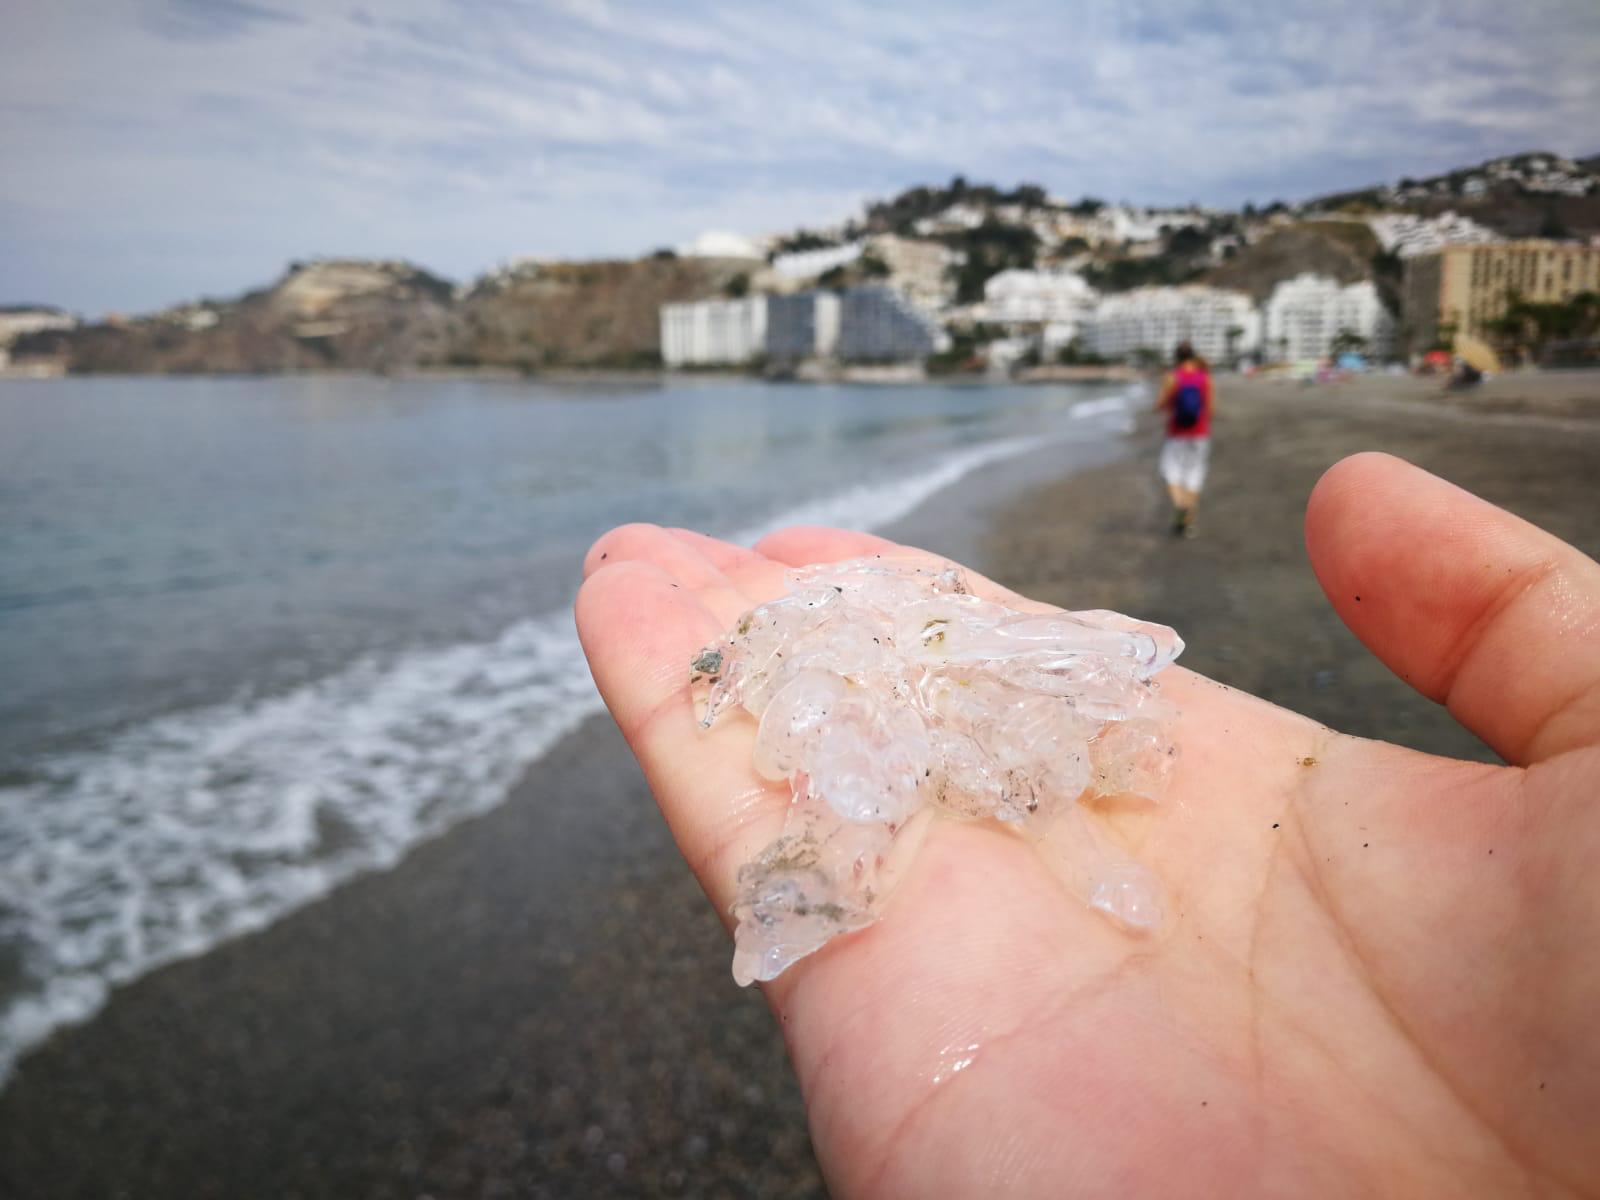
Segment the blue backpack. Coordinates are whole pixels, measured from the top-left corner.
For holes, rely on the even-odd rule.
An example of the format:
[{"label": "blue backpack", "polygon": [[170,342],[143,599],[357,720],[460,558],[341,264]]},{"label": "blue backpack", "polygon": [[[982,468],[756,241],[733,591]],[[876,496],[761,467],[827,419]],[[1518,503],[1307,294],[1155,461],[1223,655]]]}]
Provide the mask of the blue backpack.
[{"label": "blue backpack", "polygon": [[1198,424],[1204,407],[1204,399],[1201,385],[1195,381],[1186,381],[1178,385],[1173,400],[1173,411],[1172,424],[1175,429],[1192,429]]}]

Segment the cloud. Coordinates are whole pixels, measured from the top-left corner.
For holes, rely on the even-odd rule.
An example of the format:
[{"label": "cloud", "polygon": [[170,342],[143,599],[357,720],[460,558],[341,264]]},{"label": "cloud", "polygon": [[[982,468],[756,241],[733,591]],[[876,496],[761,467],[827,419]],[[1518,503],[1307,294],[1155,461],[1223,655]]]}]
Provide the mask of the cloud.
[{"label": "cloud", "polygon": [[160,35],[187,40],[212,40],[240,35],[263,23],[296,23],[298,18],[289,13],[247,0],[164,0],[145,17],[147,26]]},{"label": "cloud", "polygon": [[1506,5],[1497,0],[1369,0],[1332,7],[1307,0],[1245,6],[1214,0],[882,4],[651,4],[643,0],[399,0],[348,7],[312,0],[176,0],[163,4],[32,3],[0,48],[0,263],[0,299],[56,300],[86,308],[136,308],[250,285],[291,257],[338,252],[406,255],[460,278],[510,254],[623,255],[685,240],[707,224],[753,230],[839,220],[869,196],[952,175],[1041,183],[1062,194],[1226,203],[1303,195],[1435,170],[1534,145],[1581,153],[1600,102],[1600,9],[1585,0]]}]

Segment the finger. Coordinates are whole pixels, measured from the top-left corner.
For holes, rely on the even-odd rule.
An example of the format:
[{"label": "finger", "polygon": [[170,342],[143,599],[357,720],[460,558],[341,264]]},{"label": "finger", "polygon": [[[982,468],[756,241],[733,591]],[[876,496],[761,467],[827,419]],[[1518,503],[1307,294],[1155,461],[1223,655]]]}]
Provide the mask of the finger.
[{"label": "finger", "polygon": [[695,592],[700,602],[726,626],[758,602],[694,545],[658,526],[640,523],[621,526],[603,535],[587,553],[584,566],[586,577],[605,567],[630,563],[650,563],[669,575],[672,583]]},{"label": "finger", "polygon": [[1315,487],[1306,514],[1306,538],[1313,569],[1340,617],[1383,662],[1419,691],[1442,704],[1509,762],[1527,764],[1600,739],[1600,566],[1562,541],[1453,485],[1391,456],[1364,453],[1335,465]]},{"label": "finger", "polygon": [[660,526],[646,523],[631,523],[614,528],[597,539],[584,559],[585,578],[604,565],[630,561],[651,561],[662,567],[681,584],[697,587],[704,583],[721,580],[723,574],[706,560],[705,556]]},{"label": "finger", "polygon": [[879,554],[904,554],[908,548],[872,534],[819,526],[796,526],[773,532],[756,543],[755,552],[794,567],[823,562],[833,562]]},{"label": "finger", "polygon": [[761,556],[756,551],[698,532],[681,528],[669,528],[667,532],[680,541],[698,551],[717,568],[725,573],[739,570],[761,560]]},{"label": "finger", "polygon": [[576,606],[578,631],[601,695],[636,756],[683,855],[720,912],[727,916],[738,864],[749,859],[778,834],[789,799],[788,787],[763,782],[751,769],[753,728],[749,721],[721,721],[711,731],[699,728],[689,690],[689,663],[694,652],[723,633],[724,622],[662,568],[646,561],[612,563],[593,573],[580,590]]}]

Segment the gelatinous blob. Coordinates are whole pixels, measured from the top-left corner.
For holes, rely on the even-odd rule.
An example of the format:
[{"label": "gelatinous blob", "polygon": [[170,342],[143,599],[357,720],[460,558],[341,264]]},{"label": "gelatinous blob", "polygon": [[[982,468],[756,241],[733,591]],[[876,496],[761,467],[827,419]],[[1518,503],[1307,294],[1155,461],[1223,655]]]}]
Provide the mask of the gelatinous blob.
[{"label": "gelatinous blob", "polygon": [[740,706],[758,721],[754,767],[765,779],[789,779],[794,795],[782,835],[739,871],[734,975],[741,984],[770,979],[832,938],[875,921],[889,887],[882,865],[907,821],[924,810],[966,820],[998,819],[1030,839],[1083,902],[1130,929],[1153,929],[1161,920],[1161,888],[1154,874],[1106,841],[1082,803],[1097,796],[1160,797],[1176,753],[1169,732],[1176,714],[1151,679],[1184,648],[1174,631],[1108,611],[1027,613],[972,595],[959,569],[916,567],[873,558],[790,571],[788,594],[745,613],[727,636],[692,657],[690,678],[705,727]]}]

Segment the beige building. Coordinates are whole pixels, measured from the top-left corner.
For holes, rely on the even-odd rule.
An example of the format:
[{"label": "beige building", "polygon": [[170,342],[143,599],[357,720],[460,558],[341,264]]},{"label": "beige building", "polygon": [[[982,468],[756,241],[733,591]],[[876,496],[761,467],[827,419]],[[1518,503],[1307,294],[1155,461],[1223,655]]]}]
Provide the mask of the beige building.
[{"label": "beige building", "polygon": [[1485,342],[1486,324],[1504,314],[1509,296],[1540,303],[1563,302],[1584,291],[1600,291],[1600,246],[1539,240],[1526,240],[1476,245],[1457,245],[1407,260],[1404,281],[1404,314],[1408,348],[1413,354],[1425,351],[1440,338],[1441,329],[1453,333],[1457,345]]},{"label": "beige building", "polygon": [[890,234],[872,237],[865,250],[889,267],[889,282],[923,308],[938,310],[950,304],[956,288],[950,271],[964,260],[962,255],[937,242],[905,238]]}]

